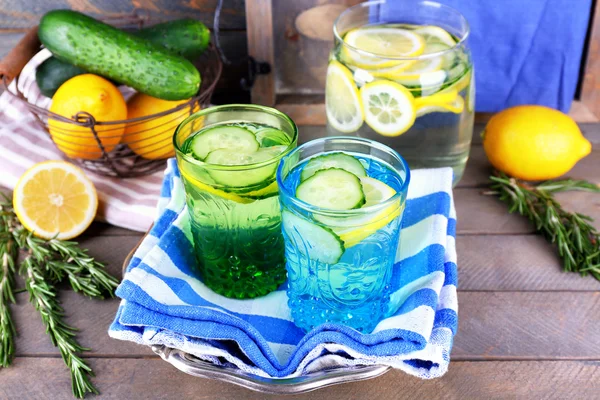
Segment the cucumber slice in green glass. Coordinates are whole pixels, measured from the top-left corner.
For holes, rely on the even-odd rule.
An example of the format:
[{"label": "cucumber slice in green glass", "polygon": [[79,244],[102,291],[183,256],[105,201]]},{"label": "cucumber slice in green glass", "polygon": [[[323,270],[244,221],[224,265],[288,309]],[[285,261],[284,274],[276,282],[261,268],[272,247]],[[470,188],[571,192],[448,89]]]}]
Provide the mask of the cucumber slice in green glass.
[{"label": "cucumber slice in green glass", "polygon": [[272,128],[266,128],[260,130],[256,132],[256,139],[259,143],[261,148],[282,145],[287,145],[290,143],[290,139],[288,135],[284,132],[278,129]]},{"label": "cucumber slice in green glass", "polygon": [[359,177],[367,176],[366,170],[360,161],[356,158],[348,154],[340,152],[332,153],[312,158],[304,167],[301,173],[301,181],[304,181],[313,176],[318,171],[331,168],[336,168],[344,170],[353,174]]},{"label": "cucumber slice in green glass", "polygon": [[282,213],[282,227],[284,232],[288,237],[287,239],[293,243],[296,250],[310,259],[327,264],[334,264],[339,261],[345,250],[343,241],[331,229],[310,221],[289,211],[285,210]]},{"label": "cucumber slice in green glass", "polygon": [[221,149],[225,149],[232,152],[247,153],[251,153],[257,151],[260,146],[253,133],[243,128],[232,126],[219,126],[208,130],[196,136],[192,139],[191,148],[194,157],[205,162],[206,157],[212,152]]},{"label": "cucumber slice in green glass", "polygon": [[[210,170],[210,174],[215,181],[220,184],[231,188],[255,186],[263,183],[265,184],[260,186],[267,186],[273,178],[278,164],[274,162],[264,166],[237,171],[217,170]],[[256,164],[273,159],[286,150],[288,146],[281,145],[261,149],[251,153],[244,153],[227,149],[220,149],[210,152],[206,158],[205,163],[227,166]]]},{"label": "cucumber slice in green glass", "polygon": [[299,185],[296,190],[296,197],[312,205],[323,208],[333,210],[346,210],[360,208],[365,202],[365,197],[360,180],[356,175],[341,169],[335,168],[328,169],[319,171]]}]

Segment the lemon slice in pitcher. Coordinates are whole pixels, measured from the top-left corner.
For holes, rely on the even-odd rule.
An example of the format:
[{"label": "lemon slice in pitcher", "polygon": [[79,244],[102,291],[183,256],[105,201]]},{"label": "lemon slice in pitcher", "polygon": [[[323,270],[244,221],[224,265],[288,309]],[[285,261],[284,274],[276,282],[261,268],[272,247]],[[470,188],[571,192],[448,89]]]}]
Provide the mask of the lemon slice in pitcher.
[{"label": "lemon slice in pitcher", "polygon": [[427,114],[435,112],[453,113],[458,114],[462,113],[464,109],[465,105],[464,99],[460,96],[457,96],[453,101],[445,103],[433,104],[424,104],[417,107],[416,113],[417,117],[420,117]]},{"label": "lemon slice in pitcher", "polygon": [[326,113],[329,124],[337,130],[344,133],[350,133],[356,131],[362,126],[364,119],[363,108],[358,89],[353,79],[351,72],[342,64],[335,60],[330,62],[327,72],[326,89]]},{"label": "lemon slice in pitcher", "polygon": [[[385,78],[398,81],[404,85],[411,86],[421,86],[423,81],[433,80],[429,77],[435,77],[435,81],[444,80],[447,74],[442,69],[444,60],[440,57],[434,57],[421,60],[408,64],[406,63],[387,68],[383,68],[372,72],[373,76]],[[441,79],[437,77],[441,75]]]},{"label": "lemon slice in pitcher", "polygon": [[372,129],[383,136],[398,136],[407,131],[413,124],[416,116],[416,112],[413,95],[403,86],[397,83],[389,81],[382,80],[366,84],[361,88],[360,93],[362,101],[364,105],[365,120]]},{"label": "lemon slice in pitcher", "polygon": [[445,90],[441,91],[429,96],[425,96],[421,97],[415,99],[415,107],[417,108],[417,112],[421,108],[428,106],[440,106],[454,102],[458,96],[458,90],[450,88]]},{"label": "lemon slice in pitcher", "polygon": [[437,26],[426,25],[428,26],[421,26],[413,30],[413,32],[422,36],[427,44],[434,43],[442,43],[450,47],[456,46],[456,40],[445,30]]},{"label": "lemon slice in pitcher", "polygon": [[386,57],[392,58],[397,57],[413,57],[422,54],[425,47],[425,41],[421,36],[411,31],[400,29],[378,28],[359,28],[348,32],[344,38],[344,42],[353,48],[373,54],[373,56],[366,55],[344,46],[344,58],[353,64],[359,67],[368,69],[383,68],[405,63],[400,60],[385,60]]}]

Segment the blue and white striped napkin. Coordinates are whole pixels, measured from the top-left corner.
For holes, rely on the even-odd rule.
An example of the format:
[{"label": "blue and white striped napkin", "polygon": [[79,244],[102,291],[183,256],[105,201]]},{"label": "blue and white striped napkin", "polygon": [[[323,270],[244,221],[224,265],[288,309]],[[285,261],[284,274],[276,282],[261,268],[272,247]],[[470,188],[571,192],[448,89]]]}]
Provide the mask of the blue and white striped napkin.
[{"label": "blue and white striped napkin", "polygon": [[443,375],[448,369],[453,338],[457,328],[457,274],[455,240],[456,219],[452,194],[452,169],[414,170],[412,174],[401,234],[401,245],[397,252],[393,275],[393,301],[398,309],[392,316],[381,321],[371,334],[362,334],[353,329],[335,324],[324,324],[306,334],[296,327],[291,319],[284,285],[265,297],[248,300],[229,299],[215,293],[193,276],[192,269],[195,262],[182,184],[175,161],[171,159],[168,164],[158,207],[160,216],[136,252],[116,293],[123,299],[109,333],[111,337],[147,345],[159,344],[180,349],[208,361],[264,377],[287,378],[334,367],[381,364],[400,369],[422,378],[434,378]]}]

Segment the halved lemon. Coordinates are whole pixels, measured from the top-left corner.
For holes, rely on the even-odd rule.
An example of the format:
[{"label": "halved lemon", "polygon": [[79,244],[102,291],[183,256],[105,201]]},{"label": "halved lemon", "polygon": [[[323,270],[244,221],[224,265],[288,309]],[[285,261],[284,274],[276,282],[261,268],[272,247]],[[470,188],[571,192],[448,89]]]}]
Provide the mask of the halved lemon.
[{"label": "halved lemon", "polygon": [[343,65],[337,61],[331,61],[328,67],[326,85],[326,113],[329,124],[337,130],[344,133],[350,133],[356,131],[362,126],[364,119],[363,108],[358,89],[353,79],[352,73]]},{"label": "halved lemon", "polygon": [[372,54],[372,55],[362,53],[344,46],[344,58],[353,64],[361,68],[372,69],[390,67],[403,63],[403,60],[389,60],[384,58],[405,57],[413,57],[422,54],[425,47],[425,41],[420,35],[416,34],[412,31],[401,29],[377,28],[360,28],[349,31],[344,38],[344,42],[356,49]]},{"label": "halved lemon", "polygon": [[465,105],[464,100],[461,96],[457,96],[454,101],[447,103],[442,103],[434,105],[423,105],[417,108],[416,112],[417,118],[427,114],[434,112],[449,112],[459,114],[463,112]]},{"label": "halved lemon", "polygon": [[74,238],[86,230],[93,220],[96,214],[98,202],[96,190],[93,184],[81,169],[69,163],[62,161],[47,161],[36,164],[25,172],[18,181],[13,193],[13,203],[16,215],[22,224],[36,236],[47,239],[56,238],[62,240]]},{"label": "halved lemon", "polygon": [[[343,221],[336,219],[319,216],[318,221],[329,227],[343,240],[345,248],[352,247],[385,226],[402,212],[403,208],[397,202],[373,214],[365,214],[364,216],[350,217]],[[386,184],[376,179],[369,177],[360,177],[362,187],[365,197],[365,203],[361,208],[379,204],[387,200],[396,194],[395,190]]]},{"label": "halved lemon", "polygon": [[378,133],[384,136],[398,136],[405,132],[413,125],[416,115],[416,113],[413,94],[403,86],[395,82],[381,80],[366,84],[360,90],[360,94],[364,105],[365,119],[366,123],[374,130]]},{"label": "halved lemon", "polygon": [[421,26],[413,30],[413,32],[422,36],[427,44],[436,42],[445,44],[449,47],[452,47],[456,45],[456,40],[444,29],[437,26],[425,25],[427,26]]}]

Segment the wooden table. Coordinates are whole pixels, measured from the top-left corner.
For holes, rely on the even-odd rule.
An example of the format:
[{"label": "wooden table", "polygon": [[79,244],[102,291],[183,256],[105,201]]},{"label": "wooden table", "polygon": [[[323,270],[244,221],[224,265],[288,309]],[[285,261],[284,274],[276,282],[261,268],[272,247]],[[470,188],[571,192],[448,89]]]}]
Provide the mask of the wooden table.
[{"label": "wooden table", "polygon": [[[481,195],[487,184],[490,168],[480,143],[478,125],[468,166],[464,177],[454,192],[458,216],[459,328],[454,344],[449,372],[439,380],[423,381],[396,370],[372,380],[334,386],[289,399],[421,399],[540,398],[567,399],[600,398],[600,282],[573,274],[562,273],[556,250],[533,232],[532,226],[520,216],[507,214],[506,206],[493,197]],[[84,354],[98,376],[94,380],[104,398],[131,399],[250,399],[275,398],[228,384],[188,376],[156,357],[148,348],[108,338],[107,330],[116,312],[118,300],[94,301],[64,290],[60,295],[67,313],[67,322],[81,328],[78,338],[83,345],[94,349]],[[19,333],[16,358],[12,367],[0,370],[0,399],[71,399],[69,376],[57,349],[51,345],[39,317],[28,302],[26,293],[20,293],[12,310]],[[140,233],[96,223],[79,239],[94,257],[107,262],[111,273],[120,274],[122,261],[140,239]],[[582,125],[583,132],[598,148],[571,171],[570,176],[600,182],[600,124]],[[600,229],[600,195],[576,192],[559,194],[559,198],[569,208],[589,214],[597,219],[596,227]],[[301,137],[306,140],[323,134],[323,127],[301,127]]]}]

